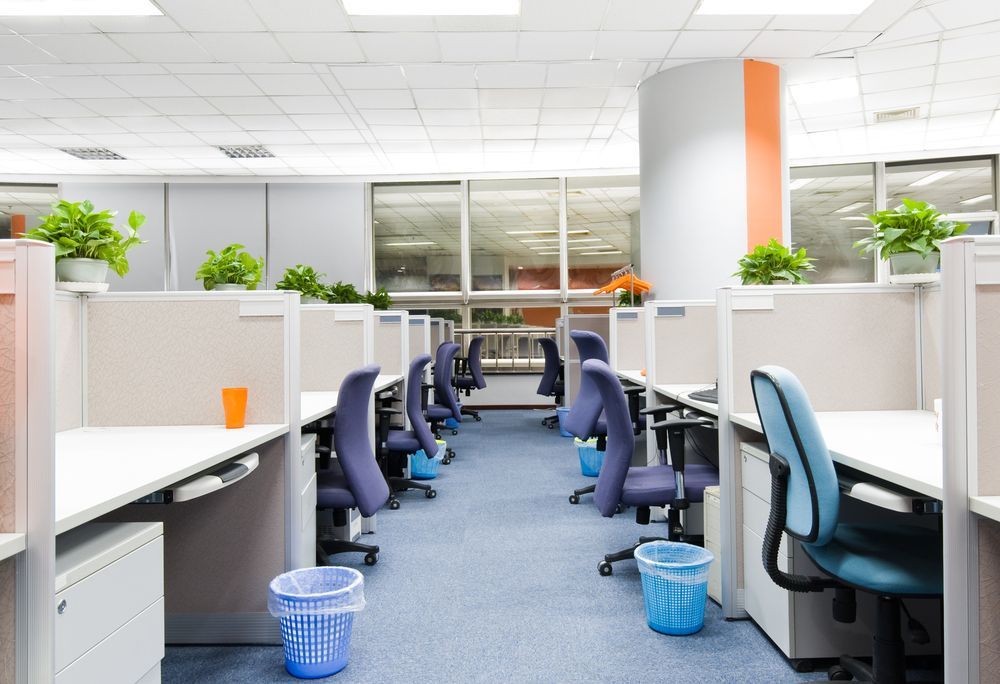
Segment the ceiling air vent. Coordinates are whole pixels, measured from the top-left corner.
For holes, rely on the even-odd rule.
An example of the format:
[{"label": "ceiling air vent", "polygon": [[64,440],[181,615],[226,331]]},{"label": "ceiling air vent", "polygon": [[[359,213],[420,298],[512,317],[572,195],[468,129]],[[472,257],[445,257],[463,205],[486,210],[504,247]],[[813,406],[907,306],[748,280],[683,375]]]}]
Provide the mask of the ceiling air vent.
[{"label": "ceiling air vent", "polygon": [[117,153],[108,149],[99,147],[72,147],[68,148],[60,148],[60,150],[74,157],[85,160],[124,160],[125,158]]},{"label": "ceiling air vent", "polygon": [[265,158],[273,158],[274,156],[264,145],[222,145],[217,148],[229,158],[234,159]]},{"label": "ceiling air vent", "polygon": [[912,108],[879,111],[874,113],[874,123],[891,122],[905,120],[910,120],[918,118],[919,112],[919,107],[910,107]]}]

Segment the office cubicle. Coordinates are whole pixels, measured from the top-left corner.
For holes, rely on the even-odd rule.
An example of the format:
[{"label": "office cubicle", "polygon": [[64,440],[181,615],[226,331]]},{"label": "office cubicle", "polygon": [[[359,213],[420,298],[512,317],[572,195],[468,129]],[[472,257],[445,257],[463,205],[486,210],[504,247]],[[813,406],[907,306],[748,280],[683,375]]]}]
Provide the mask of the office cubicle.
[{"label": "office cubicle", "polygon": [[639,307],[629,308],[612,308],[609,313],[609,358],[612,369],[616,371],[633,371],[639,373],[646,369],[645,342],[646,321],[643,308]]},{"label": "office cubicle", "polygon": [[608,314],[569,314],[561,319],[563,323],[562,330],[563,338],[560,344],[564,359],[565,406],[570,407],[579,389],[581,374],[581,365],[577,349],[570,337],[570,333],[574,331],[589,331],[594,332],[601,336],[608,345],[610,335]]},{"label": "office cubicle", "polygon": [[[431,320],[429,316],[425,315],[410,315],[408,324],[409,330],[409,361],[419,354],[427,354],[431,356],[433,361],[434,349],[431,345]],[[428,364],[424,374],[424,381],[429,382],[431,375],[430,364]]]},{"label": "office cubicle", "polygon": [[373,320],[374,350],[374,361],[380,365],[383,374],[397,374],[405,376],[411,359],[410,350],[410,337],[409,314],[405,311],[375,311]]}]

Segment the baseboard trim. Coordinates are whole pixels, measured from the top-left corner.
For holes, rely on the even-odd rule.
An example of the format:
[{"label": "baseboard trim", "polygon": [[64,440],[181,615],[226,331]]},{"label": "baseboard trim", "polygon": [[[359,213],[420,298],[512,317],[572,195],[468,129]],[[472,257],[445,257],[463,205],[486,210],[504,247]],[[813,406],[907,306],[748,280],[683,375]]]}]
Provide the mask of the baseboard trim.
[{"label": "baseboard trim", "polygon": [[480,411],[497,410],[525,410],[554,411],[557,407],[554,405],[548,406],[533,404],[513,404],[491,405],[477,405],[462,403],[463,408]]},{"label": "baseboard trim", "polygon": [[278,620],[265,611],[260,613],[200,614],[167,614],[165,623],[167,644],[254,644],[277,645],[282,644]]}]

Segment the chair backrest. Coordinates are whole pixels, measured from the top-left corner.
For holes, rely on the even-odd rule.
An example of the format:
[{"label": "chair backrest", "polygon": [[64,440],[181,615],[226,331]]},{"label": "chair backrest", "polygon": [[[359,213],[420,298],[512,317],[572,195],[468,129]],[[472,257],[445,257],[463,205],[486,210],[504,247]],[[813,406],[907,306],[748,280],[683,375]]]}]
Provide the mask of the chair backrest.
[{"label": "chair backrest", "polygon": [[431,358],[429,354],[422,354],[417,356],[412,360],[408,371],[406,395],[406,410],[413,432],[427,455],[434,456],[437,452],[437,445],[434,437],[424,417],[422,407],[422,392],[421,388],[424,370],[430,362]]},{"label": "chair backrest", "polygon": [[439,345],[435,361],[434,378],[435,402],[440,405],[445,406],[451,410],[455,419],[462,422],[461,409],[457,401],[452,385],[454,359],[461,347],[457,343],[446,342]]},{"label": "chair backrest", "polygon": [[468,357],[468,367],[474,381],[478,389],[485,389],[487,385],[482,371],[481,360],[482,348],[484,341],[484,336],[476,336],[469,342]]},{"label": "chair backrest", "polygon": [[633,454],[635,444],[632,423],[627,401],[621,384],[616,375],[605,361],[591,358],[583,363],[582,374],[588,378],[602,401],[607,423],[607,445],[594,494],[594,501],[602,515],[606,517],[613,516],[617,508]]},{"label": "chair backrest", "polygon": [[338,395],[334,444],[335,451],[359,510],[365,516],[370,516],[379,510],[389,498],[389,488],[377,463],[369,436],[369,429],[371,422],[370,410],[374,382],[380,371],[380,366],[372,364],[348,373],[341,384]]},{"label": "chair backrest", "polygon": [[537,340],[542,349],[544,357],[544,367],[543,374],[539,383],[536,393],[542,396],[552,396],[557,379],[558,379],[561,362],[557,344],[553,338],[544,337]]},{"label": "chair backrest", "polygon": [[839,486],[833,463],[806,392],[797,377],[787,369],[777,366],[764,366],[751,372],[751,382],[758,414],[771,453],[779,455],[788,461],[790,469],[787,488],[785,530],[791,536],[811,544],[824,545],[831,540],[837,525],[839,513]]},{"label": "chair backrest", "polygon": [[[569,412],[564,419],[563,428],[580,439],[588,439],[593,435],[603,407],[601,396],[589,376],[581,372],[580,387]],[[608,351],[604,339],[594,332],[586,331],[571,331],[570,336],[577,347],[581,365],[592,358],[609,364]]]}]

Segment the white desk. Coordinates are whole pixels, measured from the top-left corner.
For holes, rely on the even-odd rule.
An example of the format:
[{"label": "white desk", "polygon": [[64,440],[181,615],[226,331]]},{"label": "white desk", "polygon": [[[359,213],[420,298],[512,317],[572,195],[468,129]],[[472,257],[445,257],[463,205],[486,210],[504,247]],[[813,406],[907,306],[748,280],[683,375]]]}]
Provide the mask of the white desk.
[{"label": "white desk", "polygon": [[12,557],[26,549],[26,536],[22,533],[0,533],[0,561]]},{"label": "white desk", "polygon": [[672,384],[654,385],[654,391],[672,400],[679,402],[708,415],[718,417],[718,405],[712,403],[691,399],[689,395],[690,393],[712,388],[715,383],[710,382],[699,384]]},{"label": "white desk", "polygon": [[317,391],[315,392],[301,392],[300,408],[301,422],[303,424],[310,423],[331,414],[335,412],[337,404],[338,391],[321,392]]},{"label": "white desk", "polygon": [[994,496],[972,496],[969,501],[971,511],[980,516],[988,518],[994,521],[1000,522],[1000,496],[992,495]]},{"label": "white desk", "polygon": [[380,374],[376,378],[373,389],[373,392],[377,393],[383,391],[396,384],[402,382],[404,376],[400,375],[384,375]]},{"label": "white desk", "polygon": [[82,428],[57,433],[55,441],[55,470],[56,534],[64,532],[278,437],[288,432],[288,426],[281,424],[258,424],[231,430],[218,426],[189,426]]},{"label": "white desk", "polygon": [[[905,411],[820,412],[816,415],[825,440],[835,462],[882,480],[937,499],[943,498],[943,453],[940,433],[935,430],[935,416],[933,412],[912,410]],[[757,413],[731,414],[732,423],[762,433]]]},{"label": "white desk", "polygon": [[626,380],[632,383],[643,387],[647,386],[647,379],[641,370],[619,370],[615,372],[619,378]]}]

